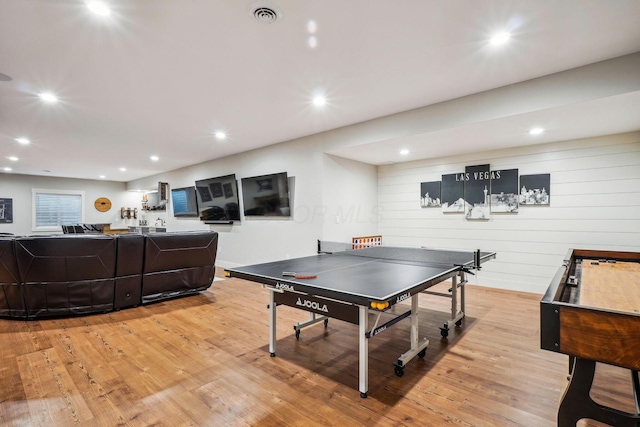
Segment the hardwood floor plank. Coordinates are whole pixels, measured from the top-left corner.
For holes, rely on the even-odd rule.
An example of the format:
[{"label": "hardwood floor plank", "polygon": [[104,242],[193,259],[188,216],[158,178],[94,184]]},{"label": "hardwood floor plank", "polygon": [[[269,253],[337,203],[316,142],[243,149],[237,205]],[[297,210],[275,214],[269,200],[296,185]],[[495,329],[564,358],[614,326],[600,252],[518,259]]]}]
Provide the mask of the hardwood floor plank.
[{"label": "hardwood floor plank", "polygon": [[92,419],[92,414],[78,389],[78,384],[75,383],[66,370],[66,366],[62,363],[58,354],[54,349],[49,349],[18,357],[19,369],[25,390],[25,396],[30,406],[31,418],[36,423],[46,422],[56,425],[68,425],[80,423]]},{"label": "hardwood floor plank", "polygon": [[[559,400],[567,384],[567,357],[539,349],[539,303],[541,296],[473,286],[467,286],[467,315],[461,328],[451,329],[447,340],[441,338],[439,329],[449,316],[449,299],[430,295],[420,295],[420,334],[431,340],[424,358],[410,361],[402,378],[395,375],[392,364],[408,347],[409,322],[401,322],[369,340],[369,398],[358,397],[358,327],[332,318],[326,329],[321,323],[304,329],[297,341],[291,325],[307,319],[309,314],[290,307],[278,306],[277,357],[271,358],[268,351],[268,292],[256,284],[237,279],[225,279],[199,295],[100,315],[32,321],[0,320],[0,336],[11,345],[0,346],[0,426],[274,426],[427,426],[554,426]],[[624,410],[633,411],[629,372],[599,365],[593,392],[594,398]],[[409,309],[405,301],[394,308],[398,314]],[[601,426],[593,421],[581,421],[580,427]],[[446,291],[449,285],[444,283],[439,289]]]}]

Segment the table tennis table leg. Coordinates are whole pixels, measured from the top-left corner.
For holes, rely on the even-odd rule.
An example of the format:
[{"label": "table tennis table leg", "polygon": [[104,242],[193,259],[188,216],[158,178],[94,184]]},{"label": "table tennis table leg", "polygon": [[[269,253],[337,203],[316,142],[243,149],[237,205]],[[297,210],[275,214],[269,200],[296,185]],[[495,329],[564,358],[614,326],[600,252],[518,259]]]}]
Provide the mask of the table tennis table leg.
[{"label": "table tennis table leg", "polygon": [[359,389],[361,398],[366,398],[368,390],[368,340],[366,337],[368,330],[368,307],[364,306],[359,306]]},{"label": "table tennis table leg", "polygon": [[426,349],[429,343],[429,341],[425,336],[421,341],[419,335],[418,301],[419,294],[416,294],[411,297],[411,309],[410,320],[411,324],[410,331],[410,349],[399,357],[396,364],[394,362],[394,371],[397,376],[404,376],[404,368],[409,361],[413,359],[416,355],[421,358],[426,355]]},{"label": "table tennis table leg", "polygon": [[270,291],[269,314],[269,351],[271,357],[275,357],[276,345],[276,308],[275,295],[274,291]]},{"label": "table tennis table leg", "polygon": [[[441,329],[441,335],[444,339],[448,337],[449,330],[453,325],[460,326],[462,322],[462,319],[465,315],[464,311],[465,299],[465,286],[467,282],[464,271],[460,271],[458,275],[452,277],[451,298],[451,319],[444,323],[444,325]],[[458,288],[460,288],[460,309],[458,309]]]},{"label": "table tennis table leg", "polygon": [[457,280],[458,276],[454,276],[452,279],[452,296],[451,315],[451,319],[455,319],[457,312],[457,287],[458,289]]},{"label": "table tennis table leg", "polygon": [[309,312],[309,320],[302,322],[298,322],[294,325],[295,335],[297,340],[299,339],[301,331],[304,328],[320,322],[324,322],[325,329],[328,325],[329,316],[321,316],[313,312]]},{"label": "table tennis table leg", "polygon": [[410,319],[411,323],[410,334],[410,338],[411,350],[416,351],[419,345],[419,332],[418,309],[418,294],[412,295],[411,304],[411,315]]},{"label": "table tennis table leg", "polygon": [[[464,317],[465,305],[465,294],[466,276],[464,271],[459,271],[459,282],[458,280],[458,276],[455,276],[452,280],[453,285],[452,290],[452,298],[451,319],[451,323],[456,323],[456,326],[459,326],[459,321]],[[458,288],[459,290],[459,294],[460,308],[458,308]]]},{"label": "table tennis table leg", "polygon": [[466,275],[464,271],[463,270],[460,274],[461,279],[460,294],[460,311],[464,316],[465,310],[465,297],[466,279]]}]

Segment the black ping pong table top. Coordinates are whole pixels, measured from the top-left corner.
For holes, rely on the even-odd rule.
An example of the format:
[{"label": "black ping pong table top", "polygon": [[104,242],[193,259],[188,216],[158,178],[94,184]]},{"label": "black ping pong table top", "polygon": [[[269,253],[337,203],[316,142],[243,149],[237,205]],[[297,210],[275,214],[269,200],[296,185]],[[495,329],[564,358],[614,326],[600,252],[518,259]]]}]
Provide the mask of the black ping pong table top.
[{"label": "black ping pong table top", "polygon": [[[475,252],[379,246],[356,250],[330,253],[226,269],[233,276],[276,287],[286,287],[286,289],[329,298],[360,305],[367,305],[374,301],[395,303],[458,274],[461,268],[472,268],[475,263]],[[480,252],[479,257],[480,264],[496,257],[494,252]],[[317,277],[306,279],[284,276],[284,272],[293,272],[299,275],[314,275]]]}]

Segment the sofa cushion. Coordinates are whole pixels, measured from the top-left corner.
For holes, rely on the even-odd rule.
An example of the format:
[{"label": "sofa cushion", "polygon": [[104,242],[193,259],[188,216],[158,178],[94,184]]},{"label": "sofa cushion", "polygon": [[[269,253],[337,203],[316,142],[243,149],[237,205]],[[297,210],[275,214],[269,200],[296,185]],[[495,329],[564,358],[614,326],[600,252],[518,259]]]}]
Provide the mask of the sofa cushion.
[{"label": "sofa cushion", "polygon": [[115,237],[108,235],[99,235],[64,235],[23,237],[15,239],[15,247],[18,270],[24,286],[23,291],[28,316],[36,317],[105,312],[113,309],[116,252]]},{"label": "sofa cushion", "polygon": [[209,231],[201,232],[159,233],[146,235],[145,252],[143,273],[142,302],[145,303],[199,292],[210,287],[214,277],[218,238],[218,233]]},{"label": "sofa cushion", "polygon": [[117,310],[124,308],[138,306],[141,302],[142,277],[145,237],[141,234],[122,234],[117,236],[117,254],[115,283],[114,302],[114,309]]}]

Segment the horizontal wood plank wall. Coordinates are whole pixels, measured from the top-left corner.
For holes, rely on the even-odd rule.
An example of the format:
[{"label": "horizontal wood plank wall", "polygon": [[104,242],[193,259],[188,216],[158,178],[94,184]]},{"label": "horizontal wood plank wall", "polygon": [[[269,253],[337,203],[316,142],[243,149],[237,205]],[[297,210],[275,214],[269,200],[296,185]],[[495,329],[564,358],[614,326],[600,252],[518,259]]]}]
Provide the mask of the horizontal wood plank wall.
[{"label": "horizontal wood plank wall", "polygon": [[[378,196],[380,208],[379,234],[383,235],[385,244],[450,248],[479,249],[498,252],[497,259],[486,264],[479,276],[470,279],[481,285],[539,293],[543,293],[569,248],[633,251],[640,251],[640,132],[623,134],[463,155],[452,157],[380,166],[378,170]],[[421,182],[440,181],[441,175],[464,172],[465,166],[488,164],[495,170],[518,168],[520,175],[551,173],[550,206],[520,206],[518,214],[492,214],[489,221],[466,221],[463,214],[444,214],[440,208],[421,208],[419,202]]]}]

